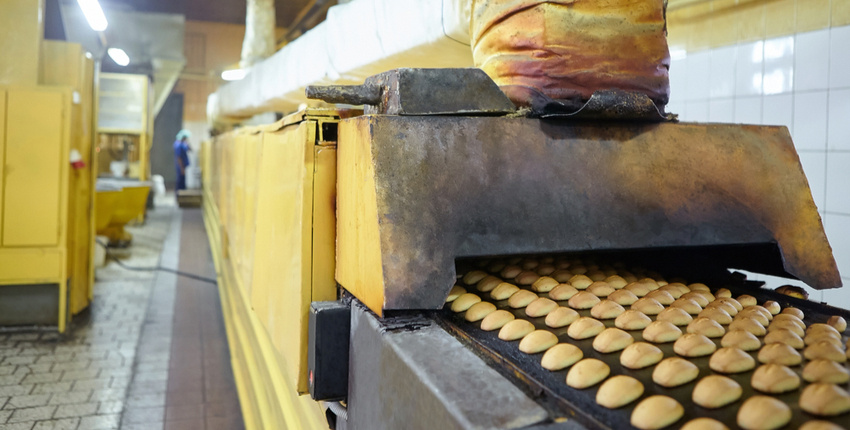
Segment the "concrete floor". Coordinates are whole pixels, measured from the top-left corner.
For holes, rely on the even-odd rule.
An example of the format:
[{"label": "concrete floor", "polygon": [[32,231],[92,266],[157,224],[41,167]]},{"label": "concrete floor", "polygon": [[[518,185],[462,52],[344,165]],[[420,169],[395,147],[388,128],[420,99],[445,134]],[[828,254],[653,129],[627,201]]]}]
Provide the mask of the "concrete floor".
[{"label": "concrete floor", "polygon": [[[111,260],[104,268],[98,269],[93,302],[89,309],[75,317],[69,332],[64,337],[48,331],[0,331],[0,430],[65,429],[95,430],[100,429],[240,429],[244,427],[233,378],[217,287],[212,284],[161,271],[127,271]],[[135,238],[128,252],[116,252],[125,264],[138,267],[163,266],[215,279],[215,273],[199,209],[180,210],[171,205],[159,205],[149,216],[145,226],[130,228]]]}]

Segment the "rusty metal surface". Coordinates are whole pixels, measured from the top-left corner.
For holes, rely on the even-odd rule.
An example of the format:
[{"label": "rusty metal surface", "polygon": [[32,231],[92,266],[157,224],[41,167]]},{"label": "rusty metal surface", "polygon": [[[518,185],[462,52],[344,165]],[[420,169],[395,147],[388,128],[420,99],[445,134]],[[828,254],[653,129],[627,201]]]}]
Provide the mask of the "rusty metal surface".
[{"label": "rusty metal surface", "polygon": [[672,114],[665,114],[649,97],[642,93],[617,90],[600,90],[594,92],[588,101],[576,110],[572,104],[556,100],[545,98],[541,100],[539,105],[532,105],[533,115],[545,118],[565,118],[580,120],[596,119],[607,120],[637,120],[657,122],[673,120],[677,117]]},{"label": "rusty metal surface", "polygon": [[372,105],[380,103],[382,92],[380,87],[366,84],[362,85],[342,85],[320,86],[307,86],[305,91],[308,99],[318,99],[330,103],[342,103],[354,105],[361,105],[363,104]]},{"label": "rusty metal surface", "polygon": [[306,93],[308,98],[319,99],[332,103],[345,103],[355,105],[365,104],[365,114],[415,115],[476,114],[502,114],[514,111],[515,107],[488,76],[478,68],[451,68],[441,69],[403,68],[393,70],[367,78],[363,85],[347,86],[307,86]]},{"label": "rusty metal surface", "polygon": [[[785,271],[817,289],[840,287],[841,280],[811,194],[786,127],[705,124],[570,123],[522,118],[366,116],[340,121],[340,152],[346,151],[347,136],[367,135],[371,140],[361,161],[374,167],[378,220],[359,220],[377,225],[382,267],[365,268],[383,273],[383,285],[372,285],[383,297],[383,309],[439,309],[455,279],[454,259],[461,257],[575,251],[776,243]],[[358,192],[338,195],[338,201],[360,199]],[[356,166],[340,165],[341,177]]]},{"label": "rusty metal surface", "polygon": [[348,424],[349,428],[377,430],[388,429],[521,429],[538,424],[550,422],[548,413],[525,394],[429,318],[418,315],[379,319],[361,304],[355,301],[352,305],[348,407]]}]

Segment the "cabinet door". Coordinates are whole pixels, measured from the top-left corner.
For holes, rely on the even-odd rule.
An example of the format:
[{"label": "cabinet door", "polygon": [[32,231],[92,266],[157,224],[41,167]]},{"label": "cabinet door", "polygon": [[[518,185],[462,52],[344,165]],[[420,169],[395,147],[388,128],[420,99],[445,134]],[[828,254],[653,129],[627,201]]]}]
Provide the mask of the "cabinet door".
[{"label": "cabinet door", "polygon": [[7,95],[5,168],[3,234],[2,240],[3,246],[54,246],[58,244],[59,234],[61,183],[63,168],[60,161],[65,158],[61,152],[63,147],[63,94],[58,92],[31,90],[10,90]]}]

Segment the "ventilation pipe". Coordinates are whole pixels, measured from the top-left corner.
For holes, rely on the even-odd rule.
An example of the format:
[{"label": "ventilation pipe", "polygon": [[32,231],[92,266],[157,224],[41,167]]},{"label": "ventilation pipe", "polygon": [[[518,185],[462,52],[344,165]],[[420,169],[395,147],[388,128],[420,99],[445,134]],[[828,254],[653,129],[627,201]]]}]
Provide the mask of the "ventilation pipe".
[{"label": "ventilation pipe", "polygon": [[246,27],[241,56],[240,67],[246,69],[272,55],[275,51],[275,9],[273,0],[247,0]]}]

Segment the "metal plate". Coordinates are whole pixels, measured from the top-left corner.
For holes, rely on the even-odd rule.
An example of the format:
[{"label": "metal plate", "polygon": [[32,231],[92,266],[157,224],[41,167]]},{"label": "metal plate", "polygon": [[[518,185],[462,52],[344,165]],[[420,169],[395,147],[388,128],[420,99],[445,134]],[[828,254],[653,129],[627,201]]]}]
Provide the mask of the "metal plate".
[{"label": "metal plate", "polygon": [[489,77],[482,70],[475,68],[443,68],[437,69],[415,68],[400,68],[369,77],[363,85],[306,86],[306,96],[311,99],[320,99],[329,103],[344,103],[354,105],[365,105],[365,114],[414,115],[499,115],[514,112],[516,108]]},{"label": "metal plate", "polygon": [[[841,286],[839,272],[787,128],[718,124],[586,122],[576,123],[519,118],[491,117],[364,116],[340,121],[338,202],[337,281],[374,310],[440,309],[455,278],[454,262],[457,258],[490,255],[605,251],[642,248],[691,247],[772,244],[780,251],[769,256],[781,267],[774,275],[795,276],[817,290]],[[757,271],[755,267],[737,267]]]},{"label": "metal plate", "polygon": [[[721,421],[732,429],[737,429],[736,414],[743,401],[756,393],[749,384],[754,370],[728,376],[740,384],[744,393],[738,401],[719,409],[706,409],[694,404],[690,399],[694,387],[701,377],[716,373],[708,368],[709,357],[687,358],[700,368],[700,374],[694,381],[675,388],[663,388],[652,381],[653,366],[639,370],[627,369],[619,363],[620,352],[601,354],[592,348],[593,339],[575,340],[567,336],[567,327],[553,330],[544,324],[545,317],[528,318],[523,309],[511,309],[505,301],[492,301],[487,293],[479,293],[480,298],[496,303],[497,308],[511,311],[516,317],[529,320],[538,329],[546,329],[556,334],[560,342],[573,344],[581,348],[586,358],[597,358],[610,366],[612,375],[626,375],[634,377],[643,383],[645,391],[640,399],[620,409],[611,410],[596,404],[595,397],[600,384],[584,390],[576,390],[566,385],[565,381],[568,369],[551,373],[539,366],[543,353],[528,355],[518,350],[519,341],[504,342],[498,338],[498,330],[487,332],[480,329],[480,322],[472,323],[466,321],[463,313],[454,314],[447,307],[439,313],[446,328],[485,357],[506,376],[536,395],[538,400],[556,414],[576,419],[591,428],[610,429],[633,428],[630,424],[631,412],[640,400],[654,394],[661,394],[674,398],[683,405],[686,414],[670,428],[676,428],[697,417],[710,417]],[[840,315],[850,320],[850,311],[804,300],[796,299],[767,290],[756,290],[742,283],[734,284],[735,278],[730,275],[728,284],[709,284],[713,286],[730,288],[734,297],[743,294],[754,295],[760,303],[769,300],[778,301],[782,307],[793,306],[805,311],[805,324],[824,322],[832,315]],[[797,428],[807,420],[822,419],[847,427],[850,418],[848,414],[831,418],[817,417],[801,411],[798,405],[800,392],[807,383],[802,379],[801,389],[773,396],[789,405],[793,413],[792,421],[786,428]],[[672,343],[656,344],[663,352],[665,358],[675,356]],[[637,342],[642,340],[641,330],[629,331]],[[806,360],[802,364],[790,367],[800,376]],[[614,327],[614,319],[603,321],[607,327]],[[590,316],[590,310],[580,310],[580,316]],[[758,364],[757,351],[750,353]],[[720,347],[720,338],[712,340]],[[559,301],[560,306],[567,306],[565,301]],[[474,287],[469,287],[470,292],[474,292]],[[540,297],[549,297],[544,292]],[[847,332],[842,340],[847,341]]]},{"label": "metal plate", "polygon": [[488,366],[460,342],[436,324],[431,318],[415,313],[379,319],[361,304],[354,302],[352,306],[351,337],[348,402],[348,424],[350,428],[374,430],[417,429],[463,430],[484,429],[519,429],[549,422],[547,412],[519,389]]}]

